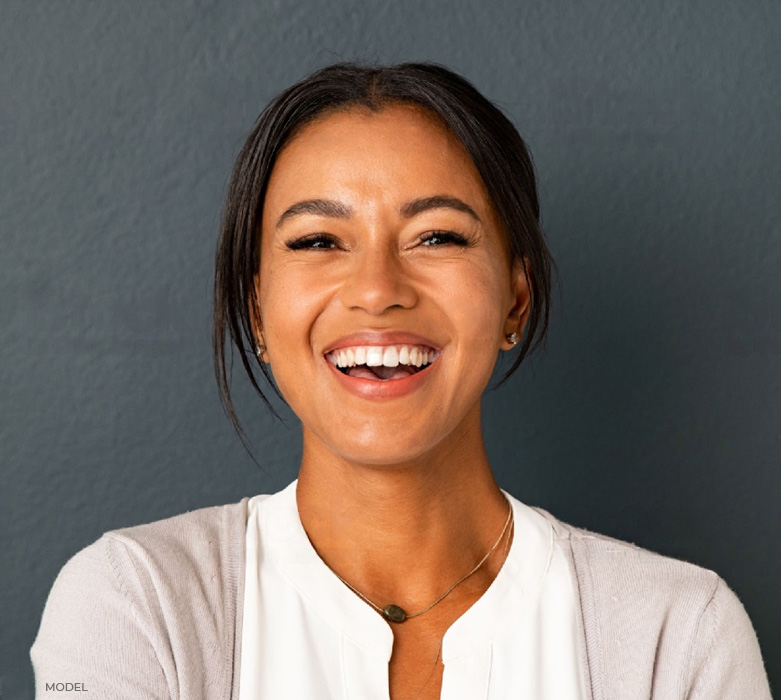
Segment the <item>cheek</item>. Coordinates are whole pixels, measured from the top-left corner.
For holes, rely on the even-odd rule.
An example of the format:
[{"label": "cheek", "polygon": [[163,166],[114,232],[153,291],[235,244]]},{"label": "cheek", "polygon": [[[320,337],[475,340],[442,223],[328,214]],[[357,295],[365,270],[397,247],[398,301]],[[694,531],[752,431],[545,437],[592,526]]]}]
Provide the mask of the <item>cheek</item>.
[{"label": "cheek", "polygon": [[504,319],[503,306],[505,302],[501,276],[495,268],[484,265],[475,265],[475,269],[449,286],[450,307],[448,312],[467,343],[474,344],[489,344],[497,342],[498,335],[501,331]]},{"label": "cheek", "polygon": [[292,327],[302,330],[301,324],[308,310],[313,304],[314,294],[314,285],[307,283],[307,277],[299,273],[294,269],[287,269],[283,266],[268,265],[267,269],[262,268],[259,292],[261,311],[269,338],[278,335],[287,335]]},{"label": "cheek", "polygon": [[297,270],[295,265],[276,265],[273,272],[261,278],[260,300],[270,363],[270,370],[281,393],[296,414],[310,402],[314,379],[312,373],[316,371],[316,363],[320,358],[313,358],[312,332],[322,312],[324,300],[323,289],[314,283],[311,271]]}]

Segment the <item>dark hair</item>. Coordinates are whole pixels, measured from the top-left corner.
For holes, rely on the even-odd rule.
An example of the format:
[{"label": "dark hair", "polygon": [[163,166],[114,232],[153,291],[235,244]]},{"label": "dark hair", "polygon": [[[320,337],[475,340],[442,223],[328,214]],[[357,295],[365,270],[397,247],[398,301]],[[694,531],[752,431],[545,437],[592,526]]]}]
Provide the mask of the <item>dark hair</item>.
[{"label": "dark hair", "polygon": [[464,78],[437,64],[412,63],[383,67],[372,67],[343,62],[322,69],[283,91],[263,110],[237,159],[229,185],[216,258],[213,340],[214,362],[222,403],[240,436],[245,440],[230,395],[232,353],[226,357],[226,339],[234,343],[250,382],[274,415],[279,417],[259,386],[258,367],[279,397],[285,402],[265,365],[254,356],[253,318],[260,318],[254,279],[259,267],[259,228],[268,181],[279,152],[301,128],[325,113],[359,106],[376,112],[395,102],[421,106],[438,116],[464,146],[480,174],[509,239],[511,261],[521,260],[531,288],[530,310],[518,356],[497,387],[504,383],[527,355],[541,343],[548,329],[552,274],[555,267],[540,227],[538,195],[532,161],[524,142],[508,118]]}]

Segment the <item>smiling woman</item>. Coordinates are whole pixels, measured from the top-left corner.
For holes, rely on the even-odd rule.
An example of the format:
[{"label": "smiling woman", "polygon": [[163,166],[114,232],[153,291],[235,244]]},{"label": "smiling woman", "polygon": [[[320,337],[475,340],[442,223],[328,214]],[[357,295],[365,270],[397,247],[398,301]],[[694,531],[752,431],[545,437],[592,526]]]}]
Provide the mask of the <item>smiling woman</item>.
[{"label": "smiling woman", "polygon": [[323,69],[283,92],[262,114],[236,162],[216,257],[214,361],[225,408],[242,436],[229,392],[228,347],[235,347],[254,387],[269,406],[261,388],[262,376],[301,420],[304,446],[298,478],[282,491],[107,534],[68,562],[53,588],[32,653],[40,696],[50,678],[79,677],[98,697],[258,700],[269,698],[377,698],[412,700],[532,697],[538,700],[770,698],[755,632],[739,600],[715,573],[567,525],[498,488],[487,457],[481,427],[481,400],[501,352],[517,353],[505,380],[546,335],[553,264],[540,227],[536,184],[529,154],[512,124],[466,80],[437,65],[416,64],[376,68],[342,64]]},{"label": "smiling woman", "polygon": [[[359,463],[394,463],[419,458],[422,445],[437,446],[453,433],[479,433],[479,398],[490,378],[499,349],[513,347],[504,337],[520,331],[529,306],[529,288],[523,263],[511,264],[505,234],[480,176],[463,147],[439,121],[416,106],[393,104],[374,111],[361,107],[336,111],[307,125],[280,151],[268,182],[262,216],[258,270],[254,274],[259,316],[252,321],[279,390],[302,421],[306,450],[338,451]],[[333,371],[335,363],[325,361],[338,348],[344,365],[356,366],[346,374]],[[417,367],[428,364],[421,372],[398,370],[400,362]],[[333,420],[332,407],[337,401],[342,407],[338,423]],[[371,407],[362,404],[368,396],[376,400]],[[419,416],[437,416],[433,425]],[[321,463],[326,455],[312,456],[314,462]],[[404,403],[383,401],[405,397]]]},{"label": "smiling woman", "polygon": [[[524,317],[526,333],[505,380],[543,339],[547,328],[553,262],[539,226],[539,205],[532,162],[522,139],[507,118],[460,76],[433,64],[408,64],[379,70],[348,65],[334,65],[287,89],[263,112],[238,159],[229,191],[217,264],[215,319],[215,354],[222,393],[231,419],[239,426],[230,398],[224,351],[227,330],[256,389],[264,400],[257,369],[279,395],[268,367],[254,365],[250,352],[259,320],[257,281],[266,248],[273,254],[284,232],[286,248],[348,251],[332,231],[310,229],[323,220],[342,227],[359,225],[370,202],[347,201],[336,180],[375,178],[379,164],[397,199],[390,202],[391,191],[386,191],[385,202],[408,231],[416,230],[422,247],[443,247],[469,253],[467,260],[484,259],[498,243],[505,257],[492,256],[491,262],[521,270],[528,285],[528,317]],[[275,185],[287,187],[319,178],[329,186],[302,187],[277,207]],[[292,263],[314,277],[321,262],[303,261]],[[403,258],[418,257],[425,252],[406,241]],[[382,140],[384,150],[381,154],[365,146]],[[511,331],[521,335],[520,313]],[[284,164],[297,157],[299,161],[286,170]],[[410,194],[401,198],[402,182]],[[313,121],[323,128],[313,133]],[[456,196],[468,186],[468,196]],[[265,236],[257,236],[262,221]]]}]

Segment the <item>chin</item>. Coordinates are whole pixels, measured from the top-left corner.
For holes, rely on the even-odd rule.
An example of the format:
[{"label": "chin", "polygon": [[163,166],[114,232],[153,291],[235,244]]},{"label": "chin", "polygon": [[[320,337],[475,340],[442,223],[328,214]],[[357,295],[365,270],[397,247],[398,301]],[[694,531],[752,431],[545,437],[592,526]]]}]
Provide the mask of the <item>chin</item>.
[{"label": "chin", "polygon": [[382,439],[374,439],[353,443],[349,445],[333,446],[333,452],[354,463],[383,467],[390,467],[414,461],[421,458],[427,453],[429,449],[421,449],[423,441],[411,439],[400,445],[398,440],[389,439],[386,434]]}]

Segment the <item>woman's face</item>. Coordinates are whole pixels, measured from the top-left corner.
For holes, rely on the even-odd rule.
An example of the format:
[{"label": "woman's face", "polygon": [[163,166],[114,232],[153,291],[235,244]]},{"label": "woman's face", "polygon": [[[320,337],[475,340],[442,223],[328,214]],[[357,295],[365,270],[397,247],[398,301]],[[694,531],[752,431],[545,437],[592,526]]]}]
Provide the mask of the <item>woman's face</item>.
[{"label": "woman's face", "polygon": [[[376,113],[357,108],[324,116],[301,131],[281,152],[271,175],[264,204],[258,291],[266,356],[279,389],[303,424],[306,448],[366,464],[394,464],[419,458],[468,428],[479,430],[481,394],[489,381],[500,349],[511,348],[504,335],[520,331],[527,314],[528,290],[520,264],[511,270],[507,244],[478,172],[460,143],[430,114],[413,106],[395,105]],[[372,370],[373,363],[395,364],[393,347],[405,365]],[[340,361],[365,363],[342,371],[333,364]],[[434,358],[422,371],[414,365]]]}]

